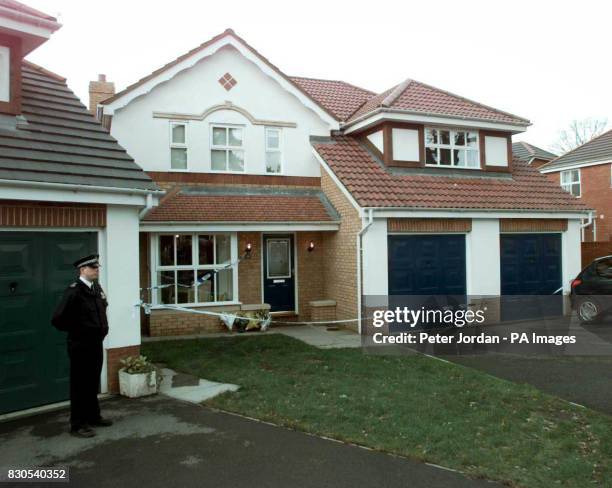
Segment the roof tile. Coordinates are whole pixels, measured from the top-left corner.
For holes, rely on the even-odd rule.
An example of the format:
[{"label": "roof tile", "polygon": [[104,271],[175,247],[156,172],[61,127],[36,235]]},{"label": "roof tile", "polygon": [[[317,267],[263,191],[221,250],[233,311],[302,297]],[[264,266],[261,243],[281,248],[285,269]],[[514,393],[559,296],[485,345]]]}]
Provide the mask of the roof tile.
[{"label": "roof tile", "polygon": [[588,209],[581,202],[551,182],[536,169],[517,159],[513,160],[512,173],[509,177],[474,176],[456,177],[410,173],[394,174],[385,169],[356,138],[348,136],[336,136],[330,143],[313,142],[314,148],[361,206],[368,207],[389,207],[506,210],[583,211]]}]

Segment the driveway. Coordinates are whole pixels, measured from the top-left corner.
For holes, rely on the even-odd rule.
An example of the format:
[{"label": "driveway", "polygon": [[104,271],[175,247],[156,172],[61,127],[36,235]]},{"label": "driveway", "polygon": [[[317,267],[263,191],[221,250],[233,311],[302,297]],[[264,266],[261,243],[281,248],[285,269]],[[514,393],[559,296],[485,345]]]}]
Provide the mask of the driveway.
[{"label": "driveway", "polygon": [[480,480],[471,480],[457,473],[432,466],[360,448],[212,410],[205,407],[159,396],[133,400],[117,397],[102,402],[103,413],[116,421],[113,426],[98,430],[98,435],[91,439],[73,438],[66,431],[68,411],[53,412],[0,424],[0,465],[29,467],[58,465],[70,467],[70,485],[81,487],[145,486],[153,488],[202,486],[227,487],[350,487],[363,486],[429,488],[495,487],[500,485]]}]

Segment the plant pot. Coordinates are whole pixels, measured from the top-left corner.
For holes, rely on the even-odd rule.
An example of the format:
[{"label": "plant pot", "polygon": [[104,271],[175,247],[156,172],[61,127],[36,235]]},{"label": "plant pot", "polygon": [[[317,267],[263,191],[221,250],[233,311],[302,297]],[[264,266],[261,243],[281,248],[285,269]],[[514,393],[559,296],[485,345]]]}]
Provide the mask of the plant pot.
[{"label": "plant pot", "polygon": [[132,374],[128,373],[122,368],[119,372],[119,378],[120,394],[130,398],[135,398],[150,395],[157,393],[157,376],[156,372]]}]

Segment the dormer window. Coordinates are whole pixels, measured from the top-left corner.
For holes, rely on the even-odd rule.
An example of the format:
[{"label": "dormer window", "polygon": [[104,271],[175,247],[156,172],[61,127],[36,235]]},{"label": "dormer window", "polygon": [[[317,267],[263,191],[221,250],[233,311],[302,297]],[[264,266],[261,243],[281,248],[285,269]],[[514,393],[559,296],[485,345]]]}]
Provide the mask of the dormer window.
[{"label": "dormer window", "polygon": [[477,131],[470,131],[450,129],[425,128],[425,143],[426,165],[447,167],[470,168],[480,168],[479,146],[478,135]]},{"label": "dormer window", "polygon": [[10,102],[10,49],[5,46],[0,46],[0,102]]}]

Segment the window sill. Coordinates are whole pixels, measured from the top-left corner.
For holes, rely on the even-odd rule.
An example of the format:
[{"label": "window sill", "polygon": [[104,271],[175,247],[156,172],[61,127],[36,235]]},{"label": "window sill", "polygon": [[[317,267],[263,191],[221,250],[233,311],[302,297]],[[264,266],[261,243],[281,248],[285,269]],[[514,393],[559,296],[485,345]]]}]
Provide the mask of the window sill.
[{"label": "window sill", "polygon": [[449,169],[470,170],[480,170],[483,168],[479,167],[469,167],[463,166],[443,165],[429,164],[425,164],[425,167],[438,168]]},{"label": "window sill", "polygon": [[209,308],[229,306],[239,306],[243,303],[239,301],[229,301],[227,302],[219,302],[200,304],[195,303],[177,304],[164,304],[160,303],[152,305],[154,306],[159,306],[168,305],[172,307],[176,306],[186,308]]}]

